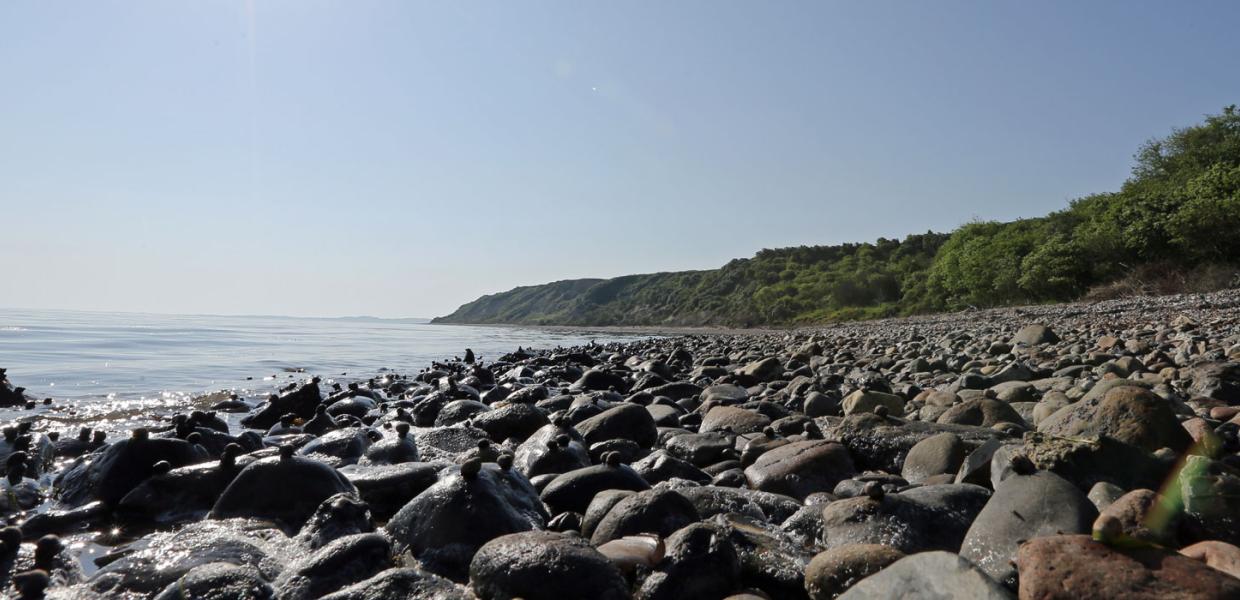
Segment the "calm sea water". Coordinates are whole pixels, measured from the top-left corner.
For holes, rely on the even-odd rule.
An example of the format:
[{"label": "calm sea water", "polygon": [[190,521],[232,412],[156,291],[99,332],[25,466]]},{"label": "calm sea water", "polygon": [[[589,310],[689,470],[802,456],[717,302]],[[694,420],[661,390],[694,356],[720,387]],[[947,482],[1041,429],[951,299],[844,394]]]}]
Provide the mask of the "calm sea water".
[{"label": "calm sea water", "polygon": [[52,427],[90,423],[113,431],[148,422],[191,404],[214,402],[203,395],[225,389],[251,399],[261,398],[278,386],[313,375],[345,381],[369,378],[384,369],[410,374],[432,362],[462,355],[467,347],[484,359],[495,358],[520,346],[541,348],[628,339],[640,336],[594,331],[563,331],[502,327],[435,325],[405,321],[236,316],[201,316],[0,309],[0,366],[8,369],[9,380],[39,398],[54,398],[52,405],[31,410],[1,410],[0,421],[33,417],[50,422]]}]

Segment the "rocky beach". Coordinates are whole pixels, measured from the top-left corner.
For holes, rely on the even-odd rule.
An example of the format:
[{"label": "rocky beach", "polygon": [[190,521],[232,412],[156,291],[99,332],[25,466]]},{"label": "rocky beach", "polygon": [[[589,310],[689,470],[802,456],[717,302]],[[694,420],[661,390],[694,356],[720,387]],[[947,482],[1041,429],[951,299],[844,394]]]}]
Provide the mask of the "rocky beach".
[{"label": "rocky beach", "polygon": [[[125,435],[99,435],[89,426],[65,430],[31,416],[4,423],[0,452],[5,471],[0,500],[0,586],[16,598],[300,599],[459,598],[464,599],[847,598],[1239,598],[1240,587],[1240,289],[1219,292],[973,311],[769,332],[719,332],[560,348],[513,348],[508,354],[476,360],[471,352],[347,381],[310,373],[267,398],[218,394]],[[42,402],[22,391],[21,373],[7,372],[0,386],[0,406],[21,407]]]}]

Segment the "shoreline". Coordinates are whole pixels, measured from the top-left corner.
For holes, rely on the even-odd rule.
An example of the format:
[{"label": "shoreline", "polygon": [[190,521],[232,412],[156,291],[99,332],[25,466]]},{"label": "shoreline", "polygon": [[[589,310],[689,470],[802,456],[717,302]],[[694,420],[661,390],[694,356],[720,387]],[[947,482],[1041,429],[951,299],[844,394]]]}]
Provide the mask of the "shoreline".
[{"label": "shoreline", "polygon": [[[223,569],[231,581],[283,598],[305,585],[342,600],[403,596],[473,599],[487,589],[502,597],[578,597],[583,589],[615,599],[682,594],[712,598],[744,593],[803,599],[854,588],[887,598],[913,586],[968,596],[1005,597],[1048,589],[1070,567],[1097,593],[1113,598],[1149,591],[1141,585],[1177,585],[1193,596],[1208,588],[1240,593],[1240,572],[1193,556],[1198,544],[1240,556],[1240,531],[1230,527],[1240,501],[1226,491],[1240,486],[1240,289],[1208,294],[1006,308],[785,330],[641,329],[685,334],[508,353],[479,364],[449,359],[337,381],[300,373],[270,399],[209,396],[154,425],[103,439],[30,421],[6,427],[0,457],[10,468],[1,504],[11,528],[0,532],[0,557],[12,552],[15,573],[46,572],[58,597],[150,596],[200,589]],[[1168,528],[1149,528],[1145,510],[1169,480],[1187,496]],[[1173,582],[1132,559],[1123,535],[1144,535],[1158,545],[1144,548],[1188,575]],[[1109,576],[1118,562],[1140,571],[1136,589]],[[0,401],[21,394],[6,378]],[[312,569],[327,562],[358,568]]]},{"label": "shoreline", "polygon": [[581,332],[605,332],[658,335],[672,337],[683,335],[760,335],[829,332],[833,330],[906,325],[935,325],[949,323],[970,323],[984,319],[1023,317],[1065,319],[1074,319],[1088,315],[1117,317],[1149,310],[1219,310],[1240,309],[1240,288],[1230,288],[1211,292],[1128,296],[1114,299],[992,307],[871,319],[812,324],[782,325],[768,325],[759,327],[647,325],[530,325],[515,323],[429,323],[436,325],[475,327],[516,328],[552,331]]}]

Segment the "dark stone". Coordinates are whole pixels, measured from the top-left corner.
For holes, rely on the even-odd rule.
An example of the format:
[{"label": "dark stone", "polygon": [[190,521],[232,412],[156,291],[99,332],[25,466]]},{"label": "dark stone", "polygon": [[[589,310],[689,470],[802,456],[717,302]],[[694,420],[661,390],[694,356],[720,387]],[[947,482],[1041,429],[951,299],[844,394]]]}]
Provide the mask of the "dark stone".
[{"label": "dark stone", "polygon": [[653,488],[621,499],[604,517],[595,528],[591,536],[591,542],[596,545],[628,535],[644,533],[653,533],[664,537],[683,527],[699,520],[699,516],[693,504],[678,492],[661,488]]},{"label": "dark stone", "polygon": [[470,586],[480,600],[504,600],[515,598],[530,600],[563,600],[571,598],[592,598],[621,600],[629,598],[628,586],[620,570],[581,537],[545,531],[529,531],[500,536],[484,544],[474,556],[469,568]]}]

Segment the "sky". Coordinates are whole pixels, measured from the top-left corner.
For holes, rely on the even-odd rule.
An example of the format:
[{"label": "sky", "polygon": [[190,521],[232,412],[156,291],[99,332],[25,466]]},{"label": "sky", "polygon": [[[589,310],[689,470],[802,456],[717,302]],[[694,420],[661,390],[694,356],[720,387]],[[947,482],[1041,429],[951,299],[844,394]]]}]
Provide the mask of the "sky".
[{"label": "sky", "polygon": [[1138,145],[1240,101],[1240,3],[1107,1],[843,2],[689,1],[436,2],[348,0],[80,1],[5,0],[0,12],[0,306],[175,313],[435,317],[483,294],[561,279],[715,267],[767,247],[864,241],[953,228],[974,219],[1009,219],[1043,215],[1082,195],[1116,189],[1128,175]]}]

